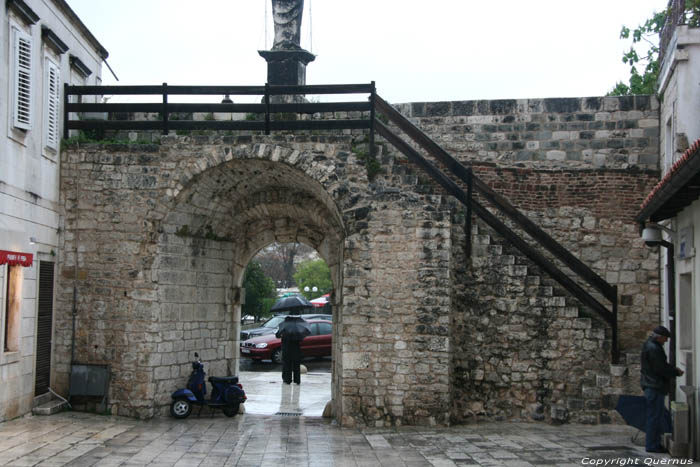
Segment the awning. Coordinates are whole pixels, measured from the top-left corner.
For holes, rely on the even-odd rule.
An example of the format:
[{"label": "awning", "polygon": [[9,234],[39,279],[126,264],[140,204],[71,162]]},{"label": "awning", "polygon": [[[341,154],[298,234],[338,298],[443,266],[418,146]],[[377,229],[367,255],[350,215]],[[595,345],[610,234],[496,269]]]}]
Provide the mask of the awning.
[{"label": "awning", "polygon": [[700,198],[700,139],[692,144],[690,148],[686,150],[682,157],[676,162],[649,194],[641,206],[641,210],[637,215],[635,220],[639,223],[643,223],[647,221],[657,222],[674,217],[679,212]]},{"label": "awning", "polygon": [[0,250],[0,265],[8,264],[12,266],[20,265],[26,267],[31,267],[33,262],[33,254]]}]

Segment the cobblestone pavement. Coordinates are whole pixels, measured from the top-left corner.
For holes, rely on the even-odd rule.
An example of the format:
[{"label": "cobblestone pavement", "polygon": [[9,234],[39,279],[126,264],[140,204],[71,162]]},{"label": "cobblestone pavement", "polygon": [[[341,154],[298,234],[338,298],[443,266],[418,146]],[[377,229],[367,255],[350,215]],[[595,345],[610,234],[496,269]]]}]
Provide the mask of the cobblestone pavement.
[{"label": "cobblestone pavement", "polygon": [[643,433],[633,442],[637,429],[619,425],[570,425],[554,426],[543,423],[486,423],[438,428],[415,427],[347,429],[319,416],[330,397],[330,373],[303,373],[301,386],[282,384],[280,372],[242,372],[238,374],[248,395],[244,413],[229,419],[219,411],[211,412],[205,408],[198,417],[196,407],[189,419],[181,420],[165,417],[145,421],[75,412],[65,412],[47,417],[29,416],[0,424],[0,466],[26,467],[91,466],[103,467],[118,466],[188,467],[193,466],[305,466],[314,467],[337,466],[347,467],[490,466],[580,466],[667,465],[672,459],[665,455],[649,456],[637,445],[643,443]]},{"label": "cobblestone pavement", "polygon": [[[440,467],[469,465],[508,466],[665,465],[672,460],[665,455],[649,456],[630,440],[637,430],[621,425],[572,425],[554,426],[542,423],[486,423],[440,428],[417,427],[357,429],[341,428],[326,419],[304,416],[274,416],[247,414],[228,419],[219,412],[177,420],[165,417],[146,421],[74,412],[65,412],[48,417],[28,416],[0,424],[0,465],[15,466],[343,466],[433,466]],[[615,463],[603,464],[606,459]]]}]

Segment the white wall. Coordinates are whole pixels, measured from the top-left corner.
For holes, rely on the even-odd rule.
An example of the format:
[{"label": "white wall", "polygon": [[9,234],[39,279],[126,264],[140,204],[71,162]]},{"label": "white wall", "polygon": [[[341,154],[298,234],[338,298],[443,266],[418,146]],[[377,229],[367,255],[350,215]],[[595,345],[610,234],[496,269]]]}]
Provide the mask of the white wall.
[{"label": "white wall", "polygon": [[[77,57],[93,72],[86,80],[86,84],[100,84],[102,58],[97,44],[82,32],[84,27],[71,14],[63,14],[68,6],[61,0],[23,0],[40,19],[36,24],[28,25],[4,1],[0,2],[0,250],[20,251],[35,254],[34,266],[24,269],[20,346],[20,351],[7,353],[0,349],[0,421],[31,411],[34,394],[35,331],[36,327],[38,253],[45,259],[55,260],[54,253],[58,251],[59,151],[47,149],[44,140],[47,97],[45,91],[45,59],[50,58],[60,69],[60,100],[63,101],[63,83],[71,78],[70,54]],[[32,45],[31,91],[32,95],[32,128],[26,131],[15,128],[12,123],[13,83],[12,73],[14,56],[12,30],[14,26],[31,35]],[[42,41],[42,25],[50,28],[68,47],[68,51],[61,55]],[[7,264],[0,267],[0,341],[4,338],[5,296]],[[38,241],[30,245],[30,236]],[[62,103],[58,110],[62,117]]]},{"label": "white wall", "polygon": [[[700,137],[700,29],[678,26],[675,32],[675,45],[669,49],[660,74],[661,114],[660,142],[661,160],[666,162],[661,168],[664,174],[682,154],[683,144],[679,145],[685,138],[690,145]],[[679,388],[683,385],[700,386],[700,317],[697,310],[700,287],[700,265],[693,251],[684,258],[679,257],[681,231],[692,228],[693,247],[698,251],[700,244],[700,201],[695,201],[676,216],[670,226],[675,232],[673,239],[675,250],[676,343],[677,366],[686,371],[686,375],[678,378],[675,397],[679,401],[687,401],[684,392]],[[668,322],[668,307],[665,300],[662,304],[662,322]],[[696,411],[695,426],[700,428],[700,411]],[[696,443],[700,447],[700,430],[696,429]],[[685,361],[689,350],[692,355],[692,362]],[[681,336],[689,340],[682,349]],[[700,402],[696,392],[695,403]]]}]

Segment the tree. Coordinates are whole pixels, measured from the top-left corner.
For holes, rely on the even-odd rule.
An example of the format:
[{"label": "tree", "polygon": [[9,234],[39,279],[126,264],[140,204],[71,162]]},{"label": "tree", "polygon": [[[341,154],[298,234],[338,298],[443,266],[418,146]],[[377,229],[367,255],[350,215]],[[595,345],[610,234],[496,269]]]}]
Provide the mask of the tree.
[{"label": "tree", "polygon": [[283,287],[288,287],[293,282],[294,265],[297,258],[307,256],[314,252],[312,248],[304,244],[298,243],[274,243],[259,252],[254,259],[260,264],[267,275]]},{"label": "tree", "polygon": [[245,297],[245,303],[242,307],[242,315],[250,315],[255,317],[256,321],[261,317],[267,314],[271,305],[274,301],[276,294],[276,290],[274,282],[268,277],[264,273],[259,263],[255,261],[250,261],[246,268],[244,279]]},{"label": "tree", "polygon": [[[667,18],[671,13],[671,2],[668,7],[662,12],[655,13],[643,24],[632,30],[625,26],[621,28],[620,39],[632,39],[632,44],[629,51],[623,54],[622,61],[630,66],[630,75],[629,84],[618,82],[609,95],[615,96],[641,94],[655,94],[660,69],[659,56],[659,37]],[[685,5],[680,18],[673,20],[695,27],[700,26],[700,0],[685,0]],[[647,52],[638,51],[639,46],[645,43],[648,47]],[[638,66],[643,66],[643,70],[640,74]]]},{"label": "tree", "polygon": [[[626,26],[621,27],[620,39],[627,39],[632,38],[632,45],[629,51],[623,54],[622,62],[630,66],[629,86],[619,81],[609,94],[613,96],[640,94],[655,94],[659,70],[659,34],[664,25],[668,12],[665,10],[654,14],[645,23],[632,30]],[[637,50],[641,44],[645,44],[649,47],[646,52],[640,54]],[[643,66],[643,72],[639,73],[638,66]]]},{"label": "tree", "polygon": [[[293,276],[299,289],[304,296],[310,300],[321,296],[331,291],[332,287],[332,283],[329,268],[323,259],[308,261],[298,264],[297,271]],[[310,291],[305,293],[304,288],[308,286]],[[317,293],[310,290],[314,287],[317,287]]]}]

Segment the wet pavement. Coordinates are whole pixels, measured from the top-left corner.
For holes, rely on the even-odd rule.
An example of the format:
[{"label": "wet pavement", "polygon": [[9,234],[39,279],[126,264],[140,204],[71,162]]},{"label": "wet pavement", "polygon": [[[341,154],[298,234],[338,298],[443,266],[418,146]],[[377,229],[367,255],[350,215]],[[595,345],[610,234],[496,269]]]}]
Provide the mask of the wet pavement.
[{"label": "wet pavement", "polygon": [[481,423],[448,427],[340,428],[333,420],[318,417],[330,396],[330,373],[312,372],[302,375],[302,385],[284,385],[278,372],[241,372],[240,377],[249,397],[245,413],[228,419],[219,411],[211,412],[205,409],[200,416],[193,415],[183,420],[164,417],[146,421],[68,411],[46,417],[28,416],[0,424],[0,466],[154,466],[242,466],[341,466],[442,467],[479,465],[483,466],[688,465],[687,459],[671,459],[666,455],[647,455],[639,444],[643,442],[643,434],[633,441],[637,429],[620,425],[568,425],[554,426],[543,423]]},{"label": "wet pavement", "polygon": [[[241,358],[239,368],[241,372],[281,372],[281,364],[275,364],[270,361],[256,361],[246,358]],[[318,358],[308,358],[303,360],[302,364],[307,367],[309,372],[318,373],[330,373],[332,361],[330,357],[322,357]]]},{"label": "wet pavement", "polygon": [[316,417],[322,416],[325,406],[331,399],[331,373],[317,373],[309,371],[308,373],[302,374],[301,385],[282,383],[281,372],[241,372],[239,376],[247,395],[248,399],[244,405],[246,414],[271,415],[279,414],[292,415],[300,415]]}]

